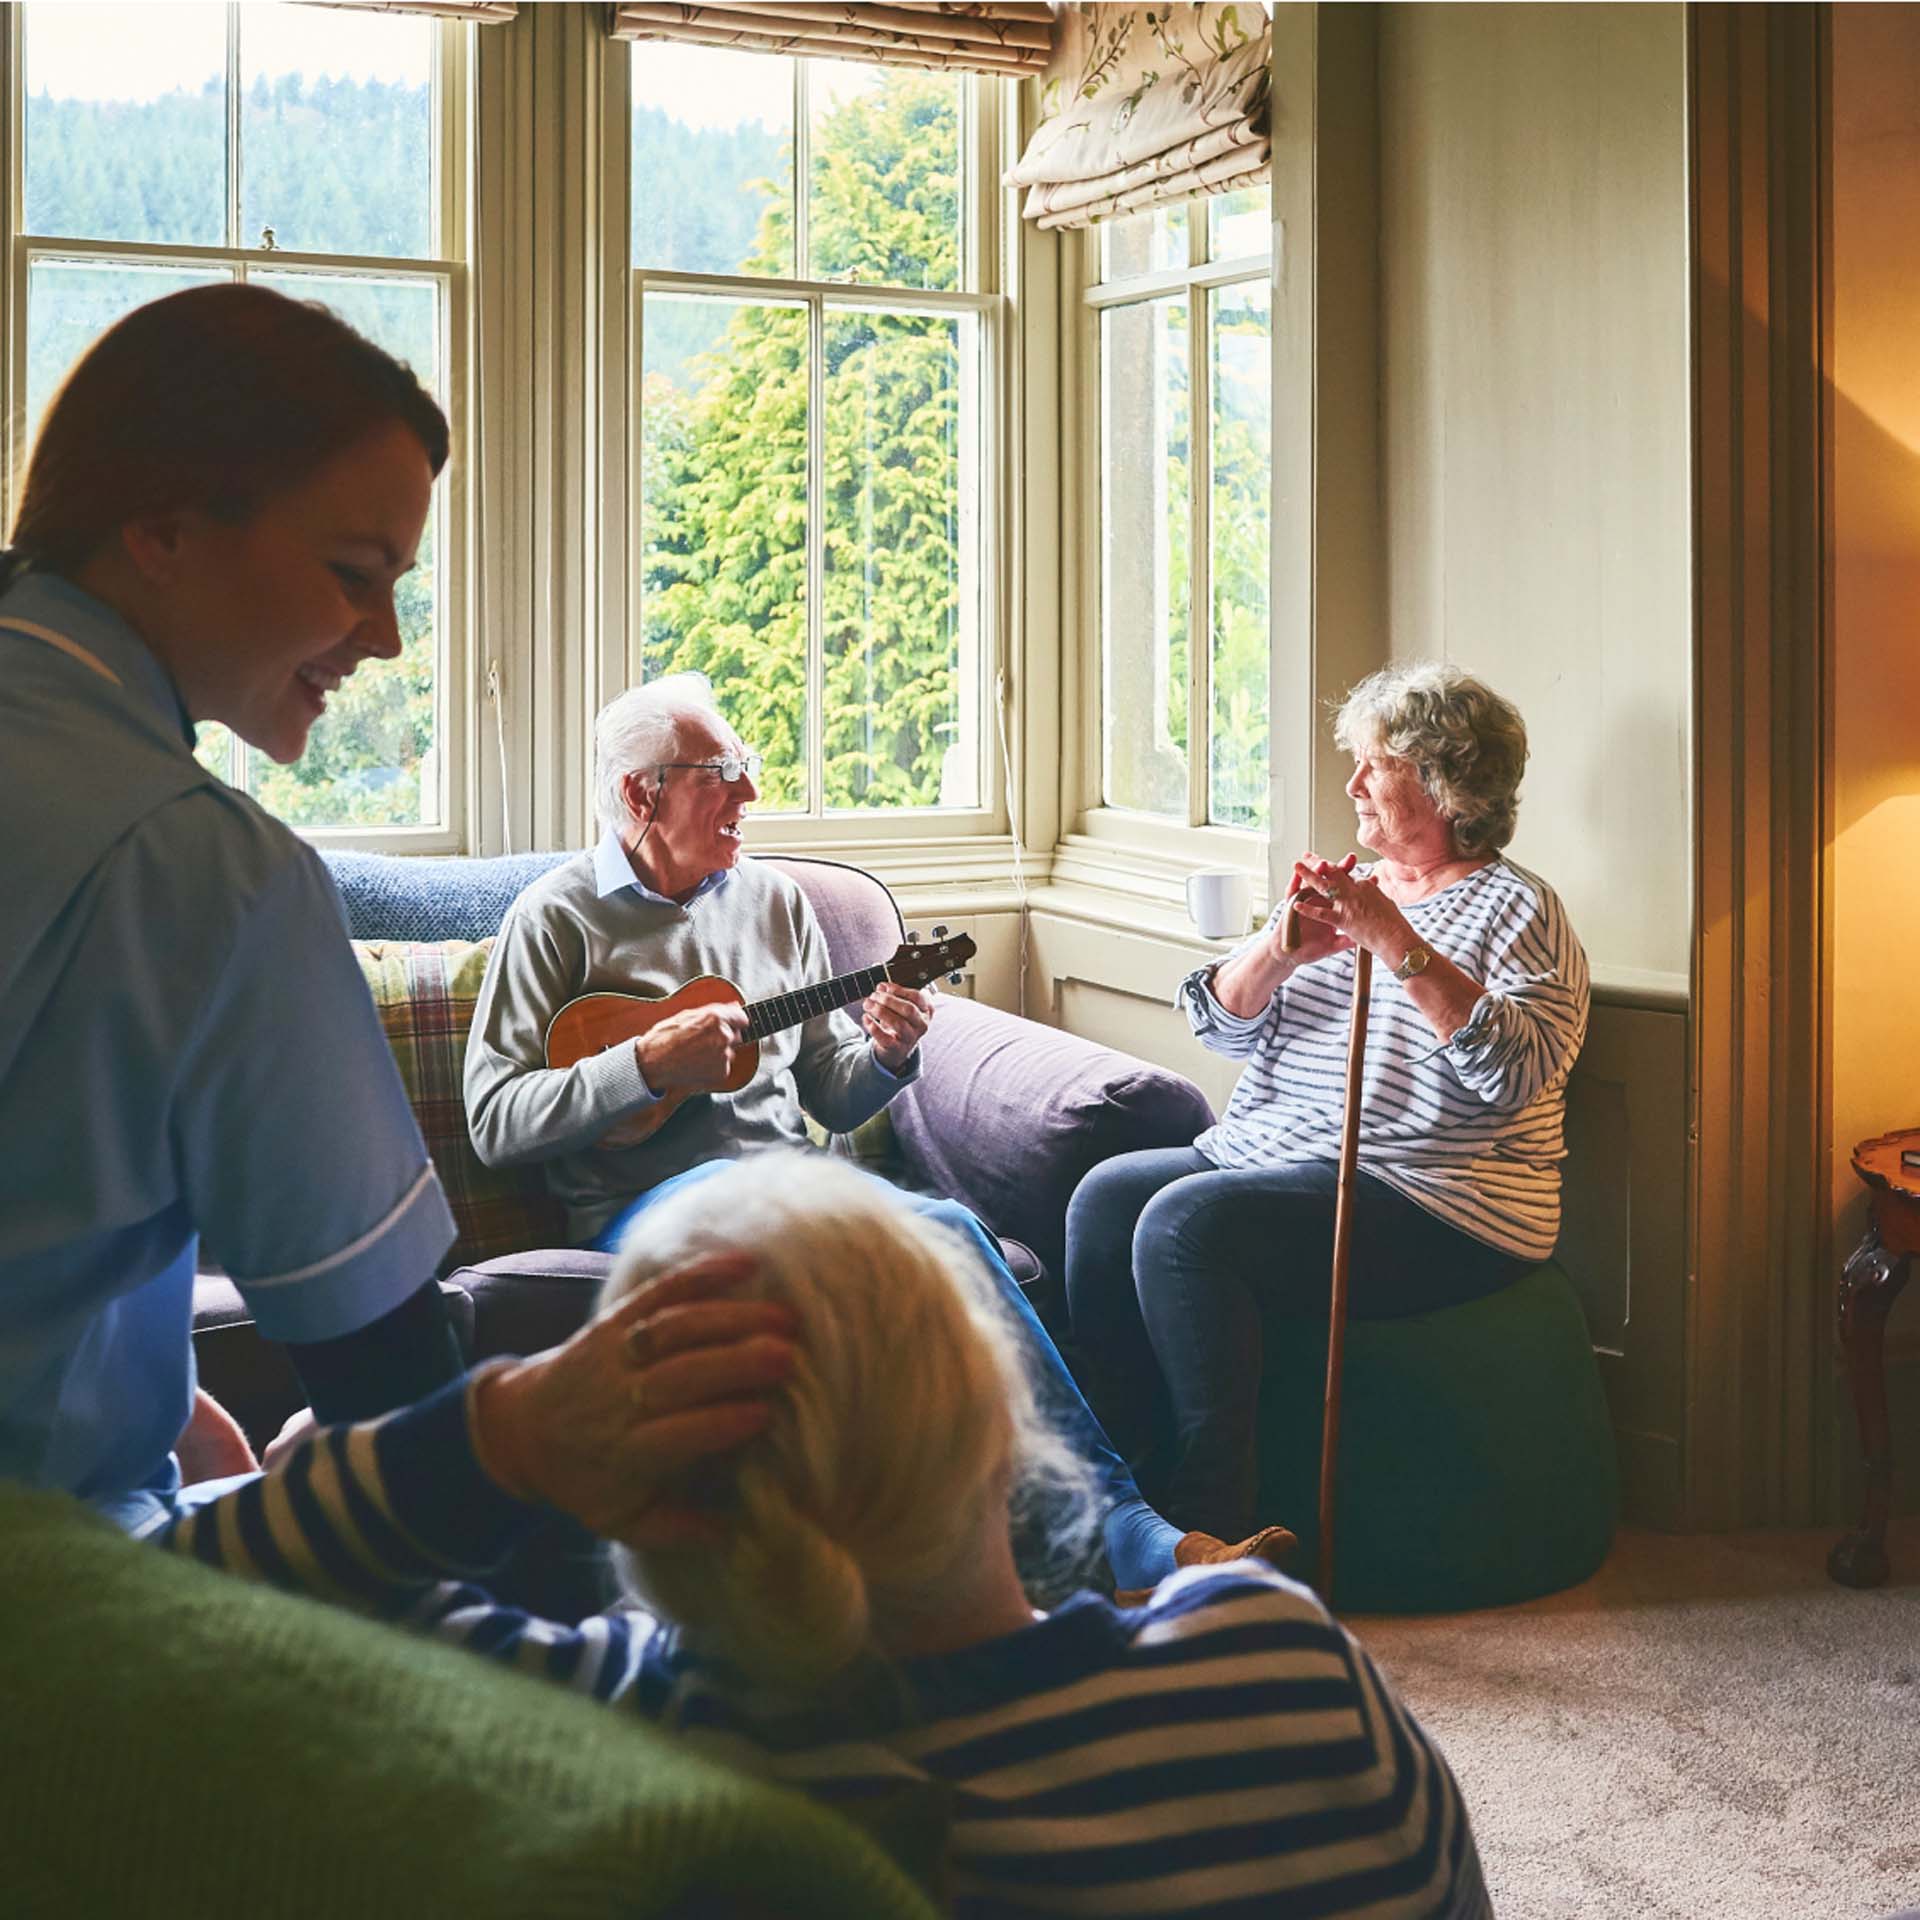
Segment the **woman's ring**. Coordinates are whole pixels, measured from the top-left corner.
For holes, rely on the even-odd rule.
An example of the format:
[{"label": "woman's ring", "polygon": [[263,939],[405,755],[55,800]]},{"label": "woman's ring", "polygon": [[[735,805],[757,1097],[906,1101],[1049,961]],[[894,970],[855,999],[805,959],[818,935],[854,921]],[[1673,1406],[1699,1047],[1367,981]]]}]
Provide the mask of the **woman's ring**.
[{"label": "woman's ring", "polygon": [[629,1400],[635,1414],[644,1417],[649,1409],[649,1396],[645,1374],[643,1373],[633,1378],[629,1388]]}]

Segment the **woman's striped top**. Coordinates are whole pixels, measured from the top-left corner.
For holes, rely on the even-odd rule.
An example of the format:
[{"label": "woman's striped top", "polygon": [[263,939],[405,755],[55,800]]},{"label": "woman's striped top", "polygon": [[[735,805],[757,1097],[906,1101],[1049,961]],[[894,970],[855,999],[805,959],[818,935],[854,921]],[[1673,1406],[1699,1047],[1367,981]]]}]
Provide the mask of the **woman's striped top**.
[{"label": "woman's striped top", "polygon": [[[1371,984],[1358,1150],[1359,1164],[1453,1226],[1520,1259],[1548,1259],[1558,1236],[1565,1085],[1588,1026],[1589,980],[1586,958],[1556,894],[1536,876],[1502,858],[1403,910],[1419,938],[1488,989],[1450,1041],[1441,1043],[1400,982],[1376,965]],[[1350,950],[1298,969],[1257,1016],[1228,1013],[1211,991],[1213,964],[1189,976],[1179,991],[1194,1031],[1208,1049],[1247,1061],[1223,1119],[1194,1143],[1217,1166],[1233,1169],[1339,1158],[1355,954]]]},{"label": "woman's striped top", "polygon": [[1033,1915],[1368,1916],[1368,1920],[1482,1920],[1490,1911],[1465,1809],[1445,1763],[1362,1651],[1305,1589],[1255,1562],[1178,1574],[1138,1609],[1083,1593],[1029,1628],[952,1654],[905,1661],[808,1708],[757,1709],[680,1635],[637,1610],[612,1611],[569,1627],[505,1608],[473,1581],[447,1578],[494,1565],[540,1516],[491,1483],[472,1453],[464,1382],[382,1421],[310,1435],[269,1473],[175,1519],[160,1537],[176,1550],[253,1577],[345,1601],[670,1726],[710,1756],[835,1804],[931,1789],[948,1805],[953,1911],[972,1920]]}]

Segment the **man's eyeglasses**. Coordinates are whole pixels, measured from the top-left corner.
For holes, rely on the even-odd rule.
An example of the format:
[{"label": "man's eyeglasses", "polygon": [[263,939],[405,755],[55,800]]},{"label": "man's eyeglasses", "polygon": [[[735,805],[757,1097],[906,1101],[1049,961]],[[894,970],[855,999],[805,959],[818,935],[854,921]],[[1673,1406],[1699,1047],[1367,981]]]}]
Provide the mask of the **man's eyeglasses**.
[{"label": "man's eyeglasses", "polygon": [[715,774],[723,784],[731,784],[741,779],[743,775],[757,782],[764,763],[764,756],[757,752],[738,756],[730,755],[715,761],[692,763],[660,763],[657,771],[680,770],[703,771]]}]

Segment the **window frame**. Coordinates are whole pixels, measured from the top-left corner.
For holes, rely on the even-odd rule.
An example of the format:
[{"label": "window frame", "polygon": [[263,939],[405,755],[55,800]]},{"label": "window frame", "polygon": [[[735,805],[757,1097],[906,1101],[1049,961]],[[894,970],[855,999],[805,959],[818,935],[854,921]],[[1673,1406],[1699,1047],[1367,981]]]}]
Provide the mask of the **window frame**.
[{"label": "window frame", "polygon": [[[625,484],[632,528],[625,559],[626,686],[641,683],[644,651],[641,405],[646,293],[701,294],[748,303],[771,299],[803,303],[810,315],[806,783],[813,798],[808,812],[753,809],[755,849],[824,852],[862,861],[891,881],[930,879],[951,865],[976,879],[981,840],[1009,835],[1006,756],[1001,745],[1015,723],[1008,701],[1014,596],[1006,579],[1017,478],[1010,472],[1012,311],[1020,221],[1000,180],[1018,114],[1017,83],[985,75],[962,75],[962,286],[942,291],[852,280],[685,272],[633,264],[630,231],[621,235],[620,264],[627,278]],[[823,787],[824,596],[819,587],[825,540],[824,518],[814,505],[823,495],[824,424],[822,344],[831,312],[878,307],[912,313],[974,316],[979,340],[979,398],[974,433],[978,474],[978,644],[972,686],[961,688],[961,711],[975,720],[978,799],[972,806],[825,809]],[[805,56],[780,56],[793,63],[796,264],[812,167]],[[630,63],[620,79],[621,149],[633,193]],[[649,43],[624,42],[629,64]]]},{"label": "window frame", "polygon": [[[1058,867],[1063,877],[1129,881],[1157,895],[1178,895],[1183,875],[1202,866],[1246,870],[1264,907],[1272,828],[1237,827],[1208,821],[1212,647],[1212,489],[1211,300],[1220,289],[1263,283],[1274,291],[1276,250],[1208,259],[1211,197],[1189,199],[1186,264],[1101,280],[1099,227],[1079,231],[1066,253],[1068,388],[1076,396],[1075,418],[1065,424],[1066,443],[1088,450],[1081,464],[1067,463],[1065,524],[1077,529],[1078,561],[1070,568],[1068,586],[1073,602],[1069,631],[1079,636],[1075,712],[1062,717],[1063,833]],[[1189,517],[1187,814],[1184,820],[1114,805],[1105,799],[1105,647],[1102,556],[1105,462],[1101,431],[1101,318],[1106,311],[1176,294],[1188,302],[1188,513]],[[1278,678],[1270,675],[1269,732]],[[1276,611],[1269,596],[1270,657]]]},{"label": "window frame", "polygon": [[[440,20],[433,25],[434,187],[439,256],[415,259],[274,249],[86,239],[29,233],[25,226],[25,7],[14,3],[5,8],[4,158],[7,169],[4,246],[0,246],[0,341],[10,403],[0,424],[0,504],[10,525],[29,450],[24,415],[27,386],[27,297],[34,262],[231,268],[242,282],[252,271],[306,270],[375,279],[400,274],[439,281],[442,393],[456,449],[467,443],[470,325],[468,272],[471,24]],[[451,854],[467,851],[472,640],[467,462],[451,459],[435,485],[432,527],[438,574],[435,742],[440,817],[433,826],[304,826],[291,829],[318,847],[415,854]],[[228,157],[238,140],[239,6],[227,0]],[[228,211],[237,231],[239,168],[229,166]]]}]

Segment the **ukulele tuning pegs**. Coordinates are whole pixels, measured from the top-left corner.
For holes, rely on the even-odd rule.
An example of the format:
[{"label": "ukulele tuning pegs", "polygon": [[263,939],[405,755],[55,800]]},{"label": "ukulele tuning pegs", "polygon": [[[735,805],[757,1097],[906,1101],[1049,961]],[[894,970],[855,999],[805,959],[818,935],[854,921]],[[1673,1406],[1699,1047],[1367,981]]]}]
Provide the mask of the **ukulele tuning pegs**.
[{"label": "ukulele tuning pegs", "polygon": [[906,935],[906,943],[910,946],[918,946],[920,935],[916,932],[910,931]]},{"label": "ukulele tuning pegs", "polygon": [[949,984],[957,986],[963,983],[964,979],[963,972],[955,971],[947,976]]},{"label": "ukulele tuning pegs", "polygon": [[936,940],[943,940],[948,936],[949,928],[944,924],[934,926],[931,930],[931,937]]}]

